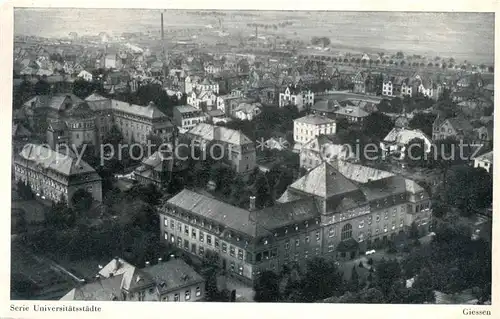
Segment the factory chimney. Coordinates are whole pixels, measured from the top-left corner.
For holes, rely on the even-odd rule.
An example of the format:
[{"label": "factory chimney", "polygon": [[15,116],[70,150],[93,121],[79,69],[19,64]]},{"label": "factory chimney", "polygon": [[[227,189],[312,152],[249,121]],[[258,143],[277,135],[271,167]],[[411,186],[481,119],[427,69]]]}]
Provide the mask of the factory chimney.
[{"label": "factory chimney", "polygon": [[164,40],[164,22],[163,11],[161,14],[161,38],[163,42]]}]

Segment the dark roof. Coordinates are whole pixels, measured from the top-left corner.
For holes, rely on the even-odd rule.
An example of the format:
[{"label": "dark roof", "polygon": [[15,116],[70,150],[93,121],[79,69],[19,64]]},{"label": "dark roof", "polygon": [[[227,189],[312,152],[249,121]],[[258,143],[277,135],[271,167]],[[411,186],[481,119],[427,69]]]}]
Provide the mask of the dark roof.
[{"label": "dark roof", "polygon": [[470,122],[463,118],[459,117],[454,117],[456,118],[449,118],[448,120],[455,130],[463,132],[471,132],[473,129],[472,124],[471,126]]},{"label": "dark roof", "polygon": [[176,290],[180,288],[203,283],[204,281],[203,277],[196,272],[192,267],[187,264],[181,259],[172,259],[166,262],[159,262],[158,264],[144,268],[143,271],[149,274],[153,279],[155,281],[160,293],[164,293]]},{"label": "dark roof", "polygon": [[71,301],[75,300],[84,301],[123,301],[124,299],[121,290],[121,285],[123,278],[123,274],[117,276],[108,278],[99,278],[92,282],[84,284],[83,286],[77,287],[73,289],[59,300],[66,300]]},{"label": "dark roof", "polygon": [[368,201],[372,201],[390,196],[391,195],[395,195],[407,192],[406,185],[406,181],[404,177],[396,175],[381,179],[371,181],[360,186]]},{"label": "dark roof", "polygon": [[324,162],[304,176],[290,185],[290,188],[307,194],[318,196],[323,198],[327,198],[356,191],[360,189],[352,182],[343,175],[329,163]]},{"label": "dark roof", "polygon": [[291,224],[298,221],[311,219],[319,214],[319,212],[315,203],[314,199],[310,198],[303,199],[272,206],[256,212],[256,219],[260,225],[266,229],[271,229]]}]

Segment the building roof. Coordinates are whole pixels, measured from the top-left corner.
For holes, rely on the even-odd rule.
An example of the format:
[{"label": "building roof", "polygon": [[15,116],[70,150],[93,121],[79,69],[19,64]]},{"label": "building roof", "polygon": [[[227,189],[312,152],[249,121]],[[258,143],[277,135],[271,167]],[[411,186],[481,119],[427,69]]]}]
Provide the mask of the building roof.
[{"label": "building roof", "polygon": [[481,161],[492,163],[493,163],[493,151],[490,151],[475,158],[476,160]]},{"label": "building roof", "polygon": [[330,163],[323,162],[307,174],[290,185],[290,188],[297,191],[325,198],[330,198],[342,194],[353,192],[359,190],[359,189],[354,183],[344,176],[335,168]]},{"label": "building roof", "polygon": [[155,265],[143,268],[143,271],[150,275],[156,283],[160,293],[164,293],[176,290],[185,287],[197,284],[204,283],[204,278],[195,271],[194,269],[181,259],[172,259],[166,262],[160,262]]},{"label": "building roof", "polygon": [[387,197],[391,195],[395,195],[407,192],[406,191],[406,179],[401,176],[391,176],[389,177],[369,182],[360,186],[368,201],[372,201]]},{"label": "building roof", "polygon": [[100,270],[98,274],[103,277],[106,278],[114,277],[122,275],[121,288],[125,290],[130,291],[140,287],[144,287],[154,285],[154,282],[151,276],[143,271],[132,265],[120,258],[116,257]]},{"label": "building roof", "polygon": [[335,114],[340,115],[362,118],[366,117],[370,114],[364,110],[360,107],[356,106],[348,106],[346,107],[342,107],[335,111]]},{"label": "building roof", "polygon": [[260,110],[260,103],[251,103],[253,104],[245,103],[240,103],[237,108],[234,109],[234,112],[242,112],[248,114],[253,114],[257,108],[258,109]]},{"label": "building roof", "polygon": [[452,126],[456,131],[465,133],[473,131],[473,128],[469,121],[461,117],[456,117],[452,118],[448,118],[447,120]]},{"label": "building roof", "polygon": [[84,284],[83,286],[77,287],[73,289],[60,299],[64,301],[124,301],[121,290],[121,285],[123,278],[123,274],[114,277],[106,278],[99,278],[92,282]]},{"label": "building roof", "polygon": [[71,154],[62,154],[43,145],[31,144],[26,144],[23,148],[19,155],[22,159],[33,162],[45,169],[53,170],[63,175],[67,176],[95,172],[93,168],[83,160],[78,160]]},{"label": "building roof", "polygon": [[181,113],[198,112],[200,112],[200,110],[190,105],[178,105],[180,106],[175,106],[175,109]]},{"label": "building roof", "polygon": [[337,100],[321,100],[317,102],[312,106],[312,109],[317,111],[324,112],[331,112],[333,113],[336,109],[341,107],[341,106]]},{"label": "building roof", "polygon": [[273,229],[294,223],[300,220],[307,220],[319,215],[319,212],[315,202],[312,198],[306,198],[304,199],[299,199],[295,201],[291,201],[265,208],[262,210],[256,212],[256,220],[260,226],[261,226],[265,229]]},{"label": "building roof", "polygon": [[226,142],[227,143],[237,145],[243,145],[253,143],[246,135],[239,131],[220,126],[213,125],[206,123],[199,123],[197,126],[188,131],[188,134],[199,136],[205,140]]},{"label": "building roof", "polygon": [[418,129],[412,129],[414,130],[402,128],[397,128],[393,128],[384,139],[383,142],[394,143],[404,145],[408,144],[411,140],[416,138],[421,139],[429,143],[429,138],[422,131]]},{"label": "building roof", "polygon": [[142,106],[134,104],[129,104],[129,103],[116,100],[112,99],[111,102],[111,109],[134,115],[139,116],[145,117],[149,119],[166,118],[166,115],[162,112],[151,102],[146,106]]},{"label": "building roof", "polygon": [[257,225],[250,217],[250,211],[239,208],[195,192],[185,189],[170,199],[169,198],[168,203],[177,207],[214,221],[244,234],[255,236],[257,232]]},{"label": "building roof", "polygon": [[38,95],[32,98],[23,104],[26,107],[32,107],[32,102],[35,109],[36,108],[49,108],[53,109],[57,111],[63,111],[65,102],[69,100],[73,104],[79,104],[84,101],[73,94],[56,94],[54,95]]},{"label": "building roof", "polygon": [[322,116],[316,115],[312,114],[314,115],[307,115],[303,117],[294,120],[294,122],[301,123],[316,125],[337,123],[334,119],[332,119]]},{"label": "building roof", "polygon": [[396,175],[392,173],[370,167],[352,163],[346,161],[338,160],[336,162],[336,166],[340,173],[349,179],[356,182],[360,183],[364,183],[389,177]]}]

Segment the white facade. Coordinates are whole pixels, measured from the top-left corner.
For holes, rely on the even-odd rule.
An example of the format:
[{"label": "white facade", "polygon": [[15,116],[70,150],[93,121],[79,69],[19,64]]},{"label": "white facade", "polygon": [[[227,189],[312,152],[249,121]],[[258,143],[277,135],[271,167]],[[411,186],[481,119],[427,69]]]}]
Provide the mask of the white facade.
[{"label": "white facade", "polygon": [[393,96],[393,85],[392,81],[384,81],[383,84],[382,95],[387,96]]},{"label": "white facade", "polygon": [[290,89],[291,88],[287,87],[284,93],[280,93],[279,98],[279,106],[282,107],[289,104],[296,106],[299,111],[303,111],[307,107],[311,107],[314,102],[314,93],[309,90],[307,91],[302,91],[295,94],[291,93]]},{"label": "white facade", "polygon": [[83,79],[88,82],[91,82],[93,78],[92,74],[91,73],[84,70],[82,71],[78,74],[78,77]]},{"label": "white facade", "polygon": [[217,98],[215,94],[211,91],[203,91],[198,95],[194,92],[192,92],[187,98],[187,104],[199,109],[201,108],[201,104],[205,104],[207,107],[211,109],[216,103],[217,102]]},{"label": "white facade", "polygon": [[316,115],[309,115],[304,117],[294,120],[294,142],[298,145],[302,145],[308,142],[319,135],[336,134],[336,120]]}]

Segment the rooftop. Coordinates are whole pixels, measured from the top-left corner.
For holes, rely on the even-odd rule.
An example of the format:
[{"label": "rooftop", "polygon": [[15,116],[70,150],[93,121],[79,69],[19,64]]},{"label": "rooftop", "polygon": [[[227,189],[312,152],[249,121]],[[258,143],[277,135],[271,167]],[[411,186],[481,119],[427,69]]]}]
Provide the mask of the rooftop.
[{"label": "rooftop", "polygon": [[160,262],[155,265],[143,268],[143,271],[150,275],[156,283],[161,294],[162,293],[173,291],[178,289],[196,284],[204,284],[204,280],[202,276],[198,274],[195,270],[181,259],[172,259],[166,262]]},{"label": "rooftop", "polygon": [[334,119],[331,119],[323,116],[315,115],[307,115],[303,117],[298,119],[295,119],[294,122],[301,123],[316,125],[337,123]]}]

